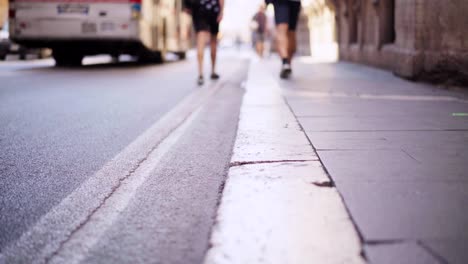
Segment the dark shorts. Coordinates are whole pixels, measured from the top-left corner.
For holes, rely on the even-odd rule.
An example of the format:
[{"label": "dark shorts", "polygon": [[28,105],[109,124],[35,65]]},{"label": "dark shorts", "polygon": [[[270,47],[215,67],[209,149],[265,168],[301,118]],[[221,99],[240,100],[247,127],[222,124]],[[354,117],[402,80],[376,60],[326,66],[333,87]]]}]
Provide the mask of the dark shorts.
[{"label": "dark shorts", "polygon": [[197,12],[194,12],[192,17],[193,19],[193,24],[196,32],[205,31],[210,32],[211,35],[217,35],[219,31],[219,24],[217,21],[218,15],[216,14],[205,14]]},{"label": "dark shorts", "polygon": [[298,1],[280,0],[276,0],[278,1],[274,1],[275,21],[276,25],[281,24],[288,24],[290,31],[295,31],[297,27],[300,12],[301,8],[301,3]]}]

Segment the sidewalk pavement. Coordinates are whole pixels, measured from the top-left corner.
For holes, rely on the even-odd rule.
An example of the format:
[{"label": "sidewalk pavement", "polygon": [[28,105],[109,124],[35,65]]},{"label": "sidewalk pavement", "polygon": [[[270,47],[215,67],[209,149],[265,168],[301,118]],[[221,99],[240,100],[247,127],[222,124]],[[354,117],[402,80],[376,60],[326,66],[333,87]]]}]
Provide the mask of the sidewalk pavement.
[{"label": "sidewalk pavement", "polygon": [[468,98],[464,92],[449,91],[430,85],[410,82],[396,77],[389,72],[348,63],[334,63],[322,64],[310,62],[303,59],[294,64],[294,77],[288,81],[280,81],[277,77],[280,64],[275,60],[264,61],[272,75],[280,84],[287,102],[317,153],[319,158],[339,191],[360,235],[365,256],[370,263],[468,263]]},{"label": "sidewalk pavement", "polygon": [[236,140],[229,170],[211,239],[211,246],[207,254],[205,264],[230,264],[253,263],[284,264],[336,263],[359,264],[366,263],[361,255],[362,249],[359,237],[348,214],[338,191],[333,187],[317,156],[284,99],[277,81],[268,71],[263,63],[253,61],[250,66],[248,79],[245,86],[246,91],[241,108]]}]

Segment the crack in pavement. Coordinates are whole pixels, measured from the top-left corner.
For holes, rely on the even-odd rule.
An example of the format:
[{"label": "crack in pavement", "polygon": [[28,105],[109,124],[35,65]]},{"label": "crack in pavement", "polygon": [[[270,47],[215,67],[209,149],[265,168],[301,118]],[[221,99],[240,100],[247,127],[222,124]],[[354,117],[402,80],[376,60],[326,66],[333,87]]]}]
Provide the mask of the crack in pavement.
[{"label": "crack in pavement", "polygon": [[336,187],[334,183],[330,181],[323,181],[319,182],[314,182],[310,183],[318,187],[325,188],[332,188]]},{"label": "crack in pavement", "polygon": [[420,164],[422,164],[422,163],[421,161],[417,159],[407,151],[405,149],[401,148],[400,150],[410,158]]},{"label": "crack in pavement", "polygon": [[315,160],[268,160],[266,161],[240,161],[232,162],[230,163],[230,167],[236,167],[248,165],[266,164],[277,163],[300,163],[312,161],[317,161]]},{"label": "crack in pavement", "polygon": [[364,243],[366,245],[373,246],[386,245],[390,245],[404,243],[409,242],[409,240],[401,239],[381,239],[379,240],[365,240]]}]

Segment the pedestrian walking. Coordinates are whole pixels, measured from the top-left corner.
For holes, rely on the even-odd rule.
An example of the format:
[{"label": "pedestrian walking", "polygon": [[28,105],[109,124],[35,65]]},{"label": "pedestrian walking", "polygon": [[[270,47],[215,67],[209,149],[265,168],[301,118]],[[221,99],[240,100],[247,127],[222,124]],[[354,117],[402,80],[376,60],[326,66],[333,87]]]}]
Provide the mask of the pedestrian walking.
[{"label": "pedestrian walking", "polygon": [[277,49],[282,61],[280,76],[283,80],[289,78],[292,73],[291,63],[293,56],[296,51],[296,29],[301,8],[301,0],[266,0],[266,4],[272,3],[274,7],[276,30]]},{"label": "pedestrian walking", "polygon": [[259,57],[263,57],[264,51],[264,44],[268,33],[267,22],[267,17],[265,13],[266,8],[266,4],[261,4],[258,11],[254,16],[252,19],[252,23],[251,27],[253,32],[253,37],[255,50]]},{"label": "pedestrian walking", "polygon": [[204,75],[203,71],[204,53],[205,47],[208,42],[210,43],[211,57],[211,73],[210,77],[212,80],[216,80],[220,77],[216,72],[217,47],[218,43],[217,37],[219,32],[219,24],[223,18],[224,4],[224,0],[185,0],[184,2],[186,11],[192,15],[193,24],[196,32],[197,57],[198,61],[198,72],[199,74],[197,82],[199,86],[204,84]]}]

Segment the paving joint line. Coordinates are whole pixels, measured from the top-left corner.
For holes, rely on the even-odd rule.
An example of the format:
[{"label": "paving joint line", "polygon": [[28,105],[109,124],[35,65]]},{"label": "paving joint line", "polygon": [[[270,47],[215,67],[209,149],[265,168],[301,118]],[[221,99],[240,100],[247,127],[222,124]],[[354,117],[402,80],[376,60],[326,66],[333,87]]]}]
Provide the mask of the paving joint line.
[{"label": "paving joint line", "polygon": [[410,240],[400,239],[379,239],[377,240],[365,240],[365,245],[373,246],[386,245],[390,245],[399,244],[403,243],[410,242]]},{"label": "paving joint line", "polygon": [[422,164],[422,162],[417,159],[407,151],[405,149],[401,148],[400,150],[413,160],[420,164]]},{"label": "paving joint line", "polygon": [[378,246],[393,245],[407,243],[414,243],[420,247],[426,252],[442,264],[449,264],[449,262],[444,258],[435,252],[421,241],[422,240],[401,239],[380,239],[378,240],[369,240],[365,241],[365,244],[371,246]]},{"label": "paving joint line", "polygon": [[[361,231],[346,202],[338,187],[336,187],[337,192],[340,197],[344,207],[359,238],[360,242],[360,256],[367,262],[369,262],[369,259],[365,252],[364,246],[365,244],[365,240],[363,235]],[[298,125],[301,129],[310,145],[316,154],[319,161],[325,173],[328,177],[332,186],[337,186],[335,182],[327,168],[321,158],[316,148],[307,134],[306,131],[300,122],[294,111],[285,96],[282,97],[286,105],[289,109],[295,118]]]},{"label": "paving joint line", "polygon": [[437,253],[425,244],[424,245],[423,241],[417,240],[416,243],[418,245],[422,248],[429,254],[436,259],[442,264],[449,264],[449,261],[445,259],[445,258]]}]

